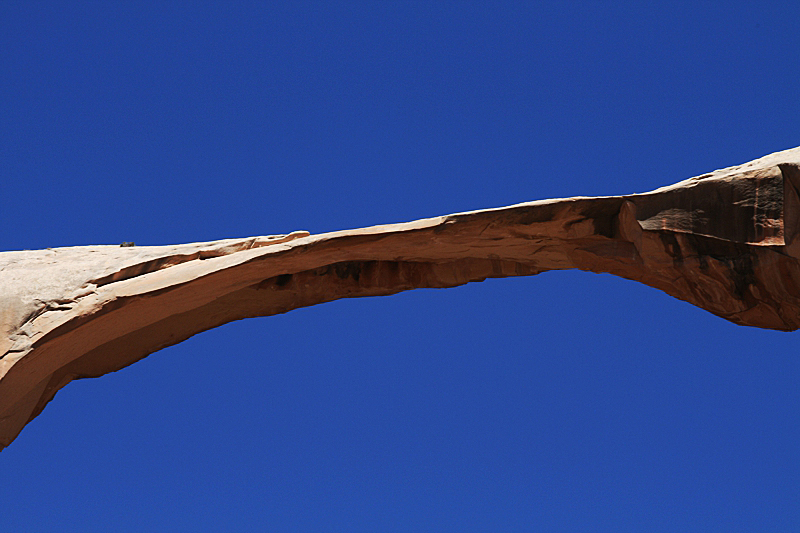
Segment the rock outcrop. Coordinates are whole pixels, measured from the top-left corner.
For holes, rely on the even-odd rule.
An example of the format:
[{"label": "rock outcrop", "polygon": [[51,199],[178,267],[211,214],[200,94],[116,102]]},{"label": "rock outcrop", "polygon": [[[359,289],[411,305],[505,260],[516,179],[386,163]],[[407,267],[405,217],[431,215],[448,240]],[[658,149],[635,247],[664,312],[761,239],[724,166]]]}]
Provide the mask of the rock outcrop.
[{"label": "rock outcrop", "polygon": [[38,415],[59,389],[75,379],[102,376],[200,332],[242,318],[271,315],[340,298],[385,295],[416,288],[447,288],[492,277],[527,276],[558,268],[610,273],[650,285],[737,324],[788,331],[800,328],[800,242],[798,234],[800,211],[800,150],[796,148],[697,177],[647,193],[626,196],[545,200],[402,223],[313,235],[300,231],[284,235],[165,246],[86,246],[0,253],[0,448],[8,445],[28,422]]}]

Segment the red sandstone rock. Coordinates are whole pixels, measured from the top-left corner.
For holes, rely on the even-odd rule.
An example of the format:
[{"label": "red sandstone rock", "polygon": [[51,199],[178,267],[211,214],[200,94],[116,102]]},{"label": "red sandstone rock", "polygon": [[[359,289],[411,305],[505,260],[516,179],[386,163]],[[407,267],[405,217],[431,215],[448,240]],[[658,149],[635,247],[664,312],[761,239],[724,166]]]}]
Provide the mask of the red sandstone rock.
[{"label": "red sandstone rock", "polygon": [[0,448],[7,446],[64,385],[75,379],[100,376],[131,364],[157,350],[180,342],[195,334],[240,318],[271,315],[344,297],[385,295],[422,287],[451,287],[492,277],[534,275],[548,270],[576,268],[596,272],[607,272],[653,286],[738,324],[789,331],[800,328],[800,241],[797,237],[800,207],[800,147],[691,179],[647,193],[628,196],[547,200],[395,224],[313,235],[307,232],[170,246],[89,246],[0,253]]}]

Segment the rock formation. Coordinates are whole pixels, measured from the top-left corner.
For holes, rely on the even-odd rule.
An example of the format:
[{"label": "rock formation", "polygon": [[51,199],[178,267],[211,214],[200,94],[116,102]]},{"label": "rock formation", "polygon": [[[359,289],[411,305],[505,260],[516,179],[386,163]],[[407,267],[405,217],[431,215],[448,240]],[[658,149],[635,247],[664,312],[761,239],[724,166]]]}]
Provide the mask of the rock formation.
[{"label": "rock formation", "polygon": [[560,268],[610,273],[655,287],[737,324],[788,331],[800,328],[800,240],[796,237],[800,212],[800,147],[690,179],[648,193],[625,196],[544,200],[401,223],[313,235],[300,231],[291,234],[169,246],[86,246],[0,253],[0,448],[7,446],[62,388],[74,379],[96,377],[123,368],[157,350],[180,342],[195,334],[240,318],[272,315],[345,297],[387,295],[410,289],[451,287],[492,277],[526,276]]}]

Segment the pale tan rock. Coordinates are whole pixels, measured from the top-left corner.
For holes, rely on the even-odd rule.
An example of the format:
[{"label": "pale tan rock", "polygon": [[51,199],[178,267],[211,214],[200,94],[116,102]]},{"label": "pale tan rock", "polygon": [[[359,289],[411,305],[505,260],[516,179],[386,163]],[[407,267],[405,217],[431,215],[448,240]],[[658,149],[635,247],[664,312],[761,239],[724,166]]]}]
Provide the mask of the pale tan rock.
[{"label": "pale tan rock", "polygon": [[800,327],[800,220],[800,147],[688,180],[647,193],[626,196],[545,200],[402,223],[314,235],[299,231],[291,234],[169,246],[89,246],[0,253],[0,448],[8,445],[64,385],[75,379],[100,376],[131,364],[153,352],[182,341],[199,332],[245,317],[266,316],[345,297],[386,295],[418,287],[451,287],[492,277],[525,276],[556,269],[576,269],[610,273],[653,286],[738,324],[789,331]]}]

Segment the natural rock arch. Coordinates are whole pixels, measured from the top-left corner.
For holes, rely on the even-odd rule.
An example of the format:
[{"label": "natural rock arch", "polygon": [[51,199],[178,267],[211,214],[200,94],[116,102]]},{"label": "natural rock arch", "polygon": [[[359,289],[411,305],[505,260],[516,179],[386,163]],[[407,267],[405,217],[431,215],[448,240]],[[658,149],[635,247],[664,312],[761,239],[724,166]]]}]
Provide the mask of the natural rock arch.
[{"label": "natural rock arch", "polygon": [[797,237],[800,207],[800,147],[690,179],[648,193],[625,196],[545,200],[402,223],[313,235],[300,231],[282,235],[169,246],[91,246],[0,253],[0,448],[7,446],[64,385],[75,379],[98,376],[123,368],[160,349],[182,341],[195,334],[237,319],[271,315],[340,298],[385,295],[416,288],[447,288],[492,277],[525,276],[551,270],[576,268],[596,272],[606,272],[653,286],[738,324],[788,331],[800,328],[800,241]]}]

